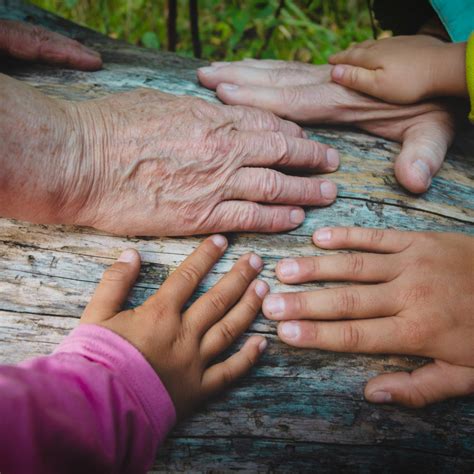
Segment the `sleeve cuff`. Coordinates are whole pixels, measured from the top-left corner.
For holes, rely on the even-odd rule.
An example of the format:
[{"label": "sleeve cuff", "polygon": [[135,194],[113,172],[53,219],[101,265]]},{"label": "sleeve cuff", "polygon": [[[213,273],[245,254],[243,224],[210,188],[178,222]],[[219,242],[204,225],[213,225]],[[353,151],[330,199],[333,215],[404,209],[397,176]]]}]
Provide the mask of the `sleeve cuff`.
[{"label": "sleeve cuff", "polygon": [[139,351],[130,343],[112,331],[100,326],[88,324],[82,324],[73,330],[55,350],[54,354],[66,353],[79,355],[104,366],[115,374],[123,381],[124,386],[136,396],[154,431],[161,444],[175,423],[176,419],[176,413],[174,405],[165,387],[154,370]]}]

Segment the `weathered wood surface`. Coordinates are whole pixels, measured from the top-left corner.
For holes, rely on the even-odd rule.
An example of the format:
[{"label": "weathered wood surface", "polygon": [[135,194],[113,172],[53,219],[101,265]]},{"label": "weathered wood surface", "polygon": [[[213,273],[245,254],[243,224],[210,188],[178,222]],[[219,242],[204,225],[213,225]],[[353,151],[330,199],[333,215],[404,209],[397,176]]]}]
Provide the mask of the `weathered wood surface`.
[{"label": "weathered wood surface", "polygon": [[[264,333],[270,338],[270,345],[259,366],[235,387],[175,429],[156,460],[155,469],[161,471],[255,470],[289,472],[376,472],[383,471],[472,472],[474,468],[474,404],[472,399],[453,400],[421,410],[410,410],[387,406],[373,406],[364,401],[362,394],[364,383],[372,376],[382,372],[416,367],[424,361],[415,358],[391,356],[366,356],[291,349],[276,340],[274,324],[260,316],[248,333]],[[130,299],[130,305],[140,303],[159,286],[170,272],[200,242],[199,238],[140,239],[111,236],[91,229],[34,225],[2,219],[0,223],[0,363],[13,363],[35,355],[49,353],[74,326],[102,273],[123,248],[133,246],[139,250],[145,263],[139,280]],[[443,170],[434,180],[431,190],[422,197],[411,197],[397,186],[392,173],[392,160],[399,148],[397,144],[353,131],[319,128],[310,130],[315,139],[330,143],[342,152],[342,168],[333,177],[341,189],[337,204],[325,209],[311,209],[303,226],[291,233],[274,235],[241,234],[231,236],[232,246],[202,286],[202,292],[229,268],[239,255],[250,250],[257,251],[267,264],[263,276],[274,289],[291,290],[275,281],[273,270],[276,261],[283,256],[312,255],[319,252],[311,245],[310,236],[315,226],[350,225],[474,233],[473,135],[460,137],[450,152]],[[54,96],[79,100],[143,86],[178,94],[189,94],[215,101],[212,93],[199,87],[193,70],[200,63],[174,55],[136,48],[104,37],[17,1],[0,0],[0,16],[31,21],[76,38],[101,51],[105,60],[104,70],[93,73],[84,73],[1,60],[0,70],[29,83]]]}]

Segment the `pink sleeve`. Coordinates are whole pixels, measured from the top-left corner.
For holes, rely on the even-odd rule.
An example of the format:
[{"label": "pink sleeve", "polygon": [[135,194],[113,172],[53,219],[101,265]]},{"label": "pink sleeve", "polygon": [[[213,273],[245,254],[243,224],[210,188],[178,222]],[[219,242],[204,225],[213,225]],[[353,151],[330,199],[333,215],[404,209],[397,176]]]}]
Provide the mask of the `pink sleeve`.
[{"label": "pink sleeve", "polygon": [[138,350],[115,333],[99,326],[81,325],[70,334],[52,355],[33,359],[15,366],[0,366],[0,473],[28,473],[103,472],[141,473],[150,468],[159,446],[175,422],[175,409],[167,391],[154,371]]}]

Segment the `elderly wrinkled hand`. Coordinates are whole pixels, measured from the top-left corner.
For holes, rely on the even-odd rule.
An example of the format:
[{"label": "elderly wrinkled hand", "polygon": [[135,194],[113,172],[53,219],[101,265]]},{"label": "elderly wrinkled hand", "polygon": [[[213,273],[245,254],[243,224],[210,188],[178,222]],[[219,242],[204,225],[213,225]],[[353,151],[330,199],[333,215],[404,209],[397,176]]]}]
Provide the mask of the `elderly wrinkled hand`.
[{"label": "elderly wrinkled hand", "polygon": [[99,53],[91,49],[84,46],[79,42],[57,33],[48,30],[40,26],[18,21],[0,19],[0,52],[7,55],[21,60],[43,62],[49,64],[58,65],[81,70],[96,70],[102,68],[102,60]]},{"label": "elderly wrinkled hand", "polygon": [[213,63],[212,67],[198,69],[198,78],[204,86],[216,90],[219,98],[225,103],[256,106],[269,110],[282,117],[302,123],[312,124],[319,123],[334,123],[351,124],[376,135],[403,143],[402,149],[395,161],[395,174],[400,184],[410,191],[416,193],[424,192],[429,188],[432,178],[442,166],[447,150],[454,137],[454,117],[446,102],[426,102],[416,105],[402,106],[389,104],[348,89],[331,81],[330,73],[331,65],[317,66],[294,62],[246,60],[234,63]]},{"label": "elderly wrinkled hand", "polygon": [[[0,208],[4,216],[44,223],[58,223],[90,226],[117,234],[142,235],[185,235],[229,231],[254,231],[275,232],[296,228],[304,219],[303,205],[327,205],[334,201],[338,189],[332,182],[312,176],[300,177],[294,175],[295,168],[327,173],[338,168],[339,160],[337,152],[328,146],[306,139],[301,128],[268,112],[241,106],[233,107],[209,103],[201,99],[175,96],[148,89],[112,95],[99,100],[72,102],[54,100],[20,82],[0,75],[4,87],[1,93],[15,117],[6,121],[0,132],[5,143],[3,185],[0,191]],[[293,168],[292,176],[281,172]]]}]

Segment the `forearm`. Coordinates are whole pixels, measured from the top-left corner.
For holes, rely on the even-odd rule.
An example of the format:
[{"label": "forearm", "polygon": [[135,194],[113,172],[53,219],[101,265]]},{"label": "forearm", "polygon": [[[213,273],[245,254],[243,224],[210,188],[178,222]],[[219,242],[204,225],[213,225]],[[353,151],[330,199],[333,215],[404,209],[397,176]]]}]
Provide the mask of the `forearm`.
[{"label": "forearm", "polygon": [[80,137],[74,129],[68,113],[68,103],[50,98],[33,87],[4,75],[0,75],[0,215],[40,223],[69,223],[77,205],[78,210],[82,204],[78,198],[74,199],[75,189],[80,188],[83,195],[84,167],[80,160]]},{"label": "forearm", "polygon": [[175,414],[173,405],[165,389],[151,367],[136,349],[123,339],[107,330],[94,326],[84,325],[73,332],[52,356],[38,358],[18,366],[0,366],[0,388],[2,395],[0,406],[0,472],[145,472],[154,459],[156,449],[174,422]]}]

